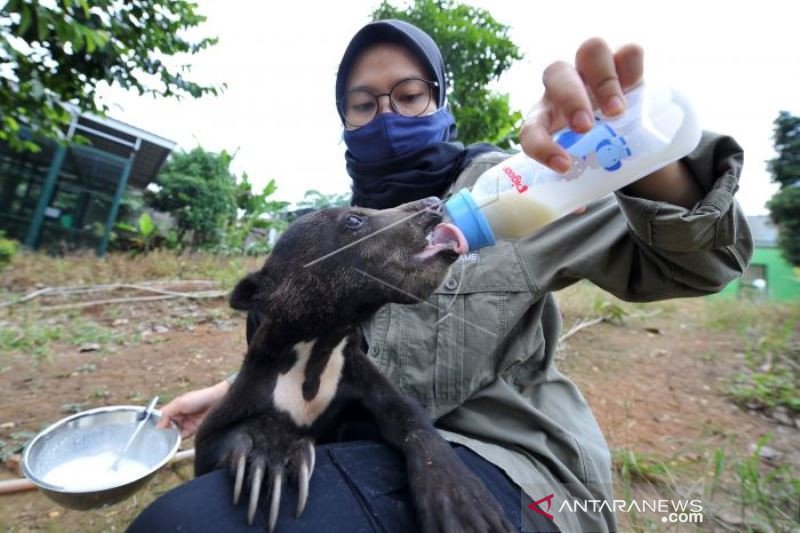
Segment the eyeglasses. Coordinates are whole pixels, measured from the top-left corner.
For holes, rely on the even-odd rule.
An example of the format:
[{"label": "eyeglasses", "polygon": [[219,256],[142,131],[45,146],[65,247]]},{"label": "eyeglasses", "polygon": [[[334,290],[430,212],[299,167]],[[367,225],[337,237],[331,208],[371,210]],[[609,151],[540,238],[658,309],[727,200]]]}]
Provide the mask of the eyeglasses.
[{"label": "eyeglasses", "polygon": [[357,89],[346,92],[343,100],[337,103],[348,127],[356,128],[366,125],[376,117],[379,107],[379,98],[383,96],[389,96],[391,109],[398,114],[411,117],[422,115],[427,110],[432,99],[434,89],[440,87],[437,82],[414,78],[402,79],[394,85],[388,93],[374,94],[364,89]]}]

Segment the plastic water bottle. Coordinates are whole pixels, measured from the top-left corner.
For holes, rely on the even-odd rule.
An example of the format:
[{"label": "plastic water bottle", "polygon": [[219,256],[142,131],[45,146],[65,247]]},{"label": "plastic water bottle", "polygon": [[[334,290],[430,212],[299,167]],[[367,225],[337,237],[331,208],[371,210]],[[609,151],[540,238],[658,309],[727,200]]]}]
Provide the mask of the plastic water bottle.
[{"label": "plastic water bottle", "polygon": [[554,140],[570,154],[572,163],[569,172],[560,174],[519,152],[482,174],[470,191],[462,189],[445,203],[445,208],[451,220],[463,233],[471,250],[494,245],[497,239],[511,239],[523,237],[593,201],[621,188],[687,155],[699,144],[701,131],[697,118],[686,99],[679,93],[667,87],[652,87],[642,85],[626,94],[627,105],[624,114],[613,119],[597,115],[594,127],[582,135],[566,128],[554,134]]}]

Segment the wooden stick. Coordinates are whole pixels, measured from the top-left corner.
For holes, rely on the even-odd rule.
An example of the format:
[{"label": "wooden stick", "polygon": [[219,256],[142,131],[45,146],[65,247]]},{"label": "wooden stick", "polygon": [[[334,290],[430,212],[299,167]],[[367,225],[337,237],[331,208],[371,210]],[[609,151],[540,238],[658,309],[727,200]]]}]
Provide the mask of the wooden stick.
[{"label": "wooden stick", "polygon": [[0,481],[0,495],[4,495],[36,489],[37,487],[28,478],[19,478],[16,479]]},{"label": "wooden stick", "polygon": [[[185,293],[187,292],[173,291],[152,287],[150,283],[144,283],[138,284],[129,284],[123,283],[107,285],[99,285],[87,287],[82,287],[55,289],[52,291],[64,296],[78,294],[83,294],[95,292],[108,292],[121,289],[127,289],[165,294],[185,295],[202,294],[206,292],[214,292],[212,291],[200,291]],[[26,299],[30,299],[28,296]],[[36,295],[41,296],[42,294]]]},{"label": "wooden stick", "polygon": [[581,330],[592,326],[602,322],[607,319],[604,317],[600,317],[592,320],[584,320],[580,322],[574,326],[566,333],[559,338],[559,344],[563,342]]},{"label": "wooden stick", "polygon": [[156,296],[148,296],[121,298],[74,303],[40,307],[39,310],[45,311],[78,308],[119,303],[125,303],[163,300],[180,298],[195,299],[208,299],[224,297],[228,295],[228,291],[219,291],[215,292],[205,292],[201,294],[190,294],[192,293]]},{"label": "wooden stick", "polygon": [[167,295],[162,296],[135,297],[127,298],[119,298],[76,303],[41,307],[39,309],[43,311],[68,309],[88,307],[98,305],[104,305],[118,303],[153,301],[179,298],[177,296]]},{"label": "wooden stick", "polygon": [[111,284],[87,285],[67,287],[46,287],[27,294],[17,299],[8,300],[0,303],[0,307],[4,307],[29,301],[35,298],[51,294],[63,295],[67,295],[96,292],[111,291],[125,288],[130,289],[167,294],[178,294],[185,295],[194,293],[180,293],[176,291],[169,291],[152,287],[150,285],[193,284],[206,284],[213,285],[218,283],[212,280],[149,280],[131,284],[121,284],[117,283]]},{"label": "wooden stick", "polygon": [[[18,478],[16,479],[0,481],[0,495],[4,495],[33,490],[37,488],[33,482],[26,478]],[[193,447],[192,449],[184,450],[177,452],[170,462],[170,464],[181,462],[186,460],[193,459],[195,455],[195,450]]]},{"label": "wooden stick", "polygon": [[[604,321],[608,320],[608,317],[599,317],[591,320],[581,320],[566,333],[559,338],[559,344],[563,342],[581,330],[595,325]],[[661,312],[660,308],[648,313],[640,313],[629,315],[629,318],[649,318],[657,315]]]},{"label": "wooden stick", "polygon": [[195,450],[193,447],[192,449],[184,450],[177,452],[171,461],[171,463],[181,462],[185,460],[194,459],[195,455]]},{"label": "wooden stick", "polygon": [[48,287],[33,292],[26,295],[18,300],[11,300],[0,302],[0,307],[3,307],[18,303],[22,303],[24,302],[51,291],[56,290],[52,287]]}]

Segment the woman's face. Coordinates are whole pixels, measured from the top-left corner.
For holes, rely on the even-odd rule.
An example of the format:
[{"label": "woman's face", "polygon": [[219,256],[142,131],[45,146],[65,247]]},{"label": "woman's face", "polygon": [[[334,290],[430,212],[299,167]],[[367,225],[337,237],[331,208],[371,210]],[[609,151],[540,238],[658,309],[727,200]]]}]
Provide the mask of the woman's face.
[{"label": "woman's face", "polygon": [[[410,52],[400,45],[388,43],[382,43],[373,46],[364,51],[355,61],[349,75],[346,86],[346,92],[357,90],[362,90],[375,95],[380,95],[376,115],[392,111],[388,94],[401,80],[414,79],[430,80],[430,76],[420,61]],[[438,109],[435,93],[419,115],[427,115]],[[413,93],[406,92],[402,94],[394,94],[396,104],[401,104],[405,99],[409,101],[420,96]]]}]

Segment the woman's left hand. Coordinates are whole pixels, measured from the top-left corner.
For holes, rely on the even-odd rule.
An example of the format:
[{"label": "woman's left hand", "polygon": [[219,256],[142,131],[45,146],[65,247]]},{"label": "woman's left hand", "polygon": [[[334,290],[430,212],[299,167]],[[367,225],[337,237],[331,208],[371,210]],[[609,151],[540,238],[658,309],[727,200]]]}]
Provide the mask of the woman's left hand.
[{"label": "woman's left hand", "polygon": [[571,162],[568,153],[552,139],[552,133],[567,127],[581,134],[590,130],[594,123],[594,109],[599,108],[606,116],[617,116],[625,110],[625,101],[623,93],[641,83],[643,74],[643,49],[636,45],[626,45],[614,53],[602,39],[592,38],[583,43],[577,51],[574,65],[559,60],[546,68],[543,74],[544,94],[529,114],[520,132],[521,147],[529,156],[559,172],[568,172]]}]

